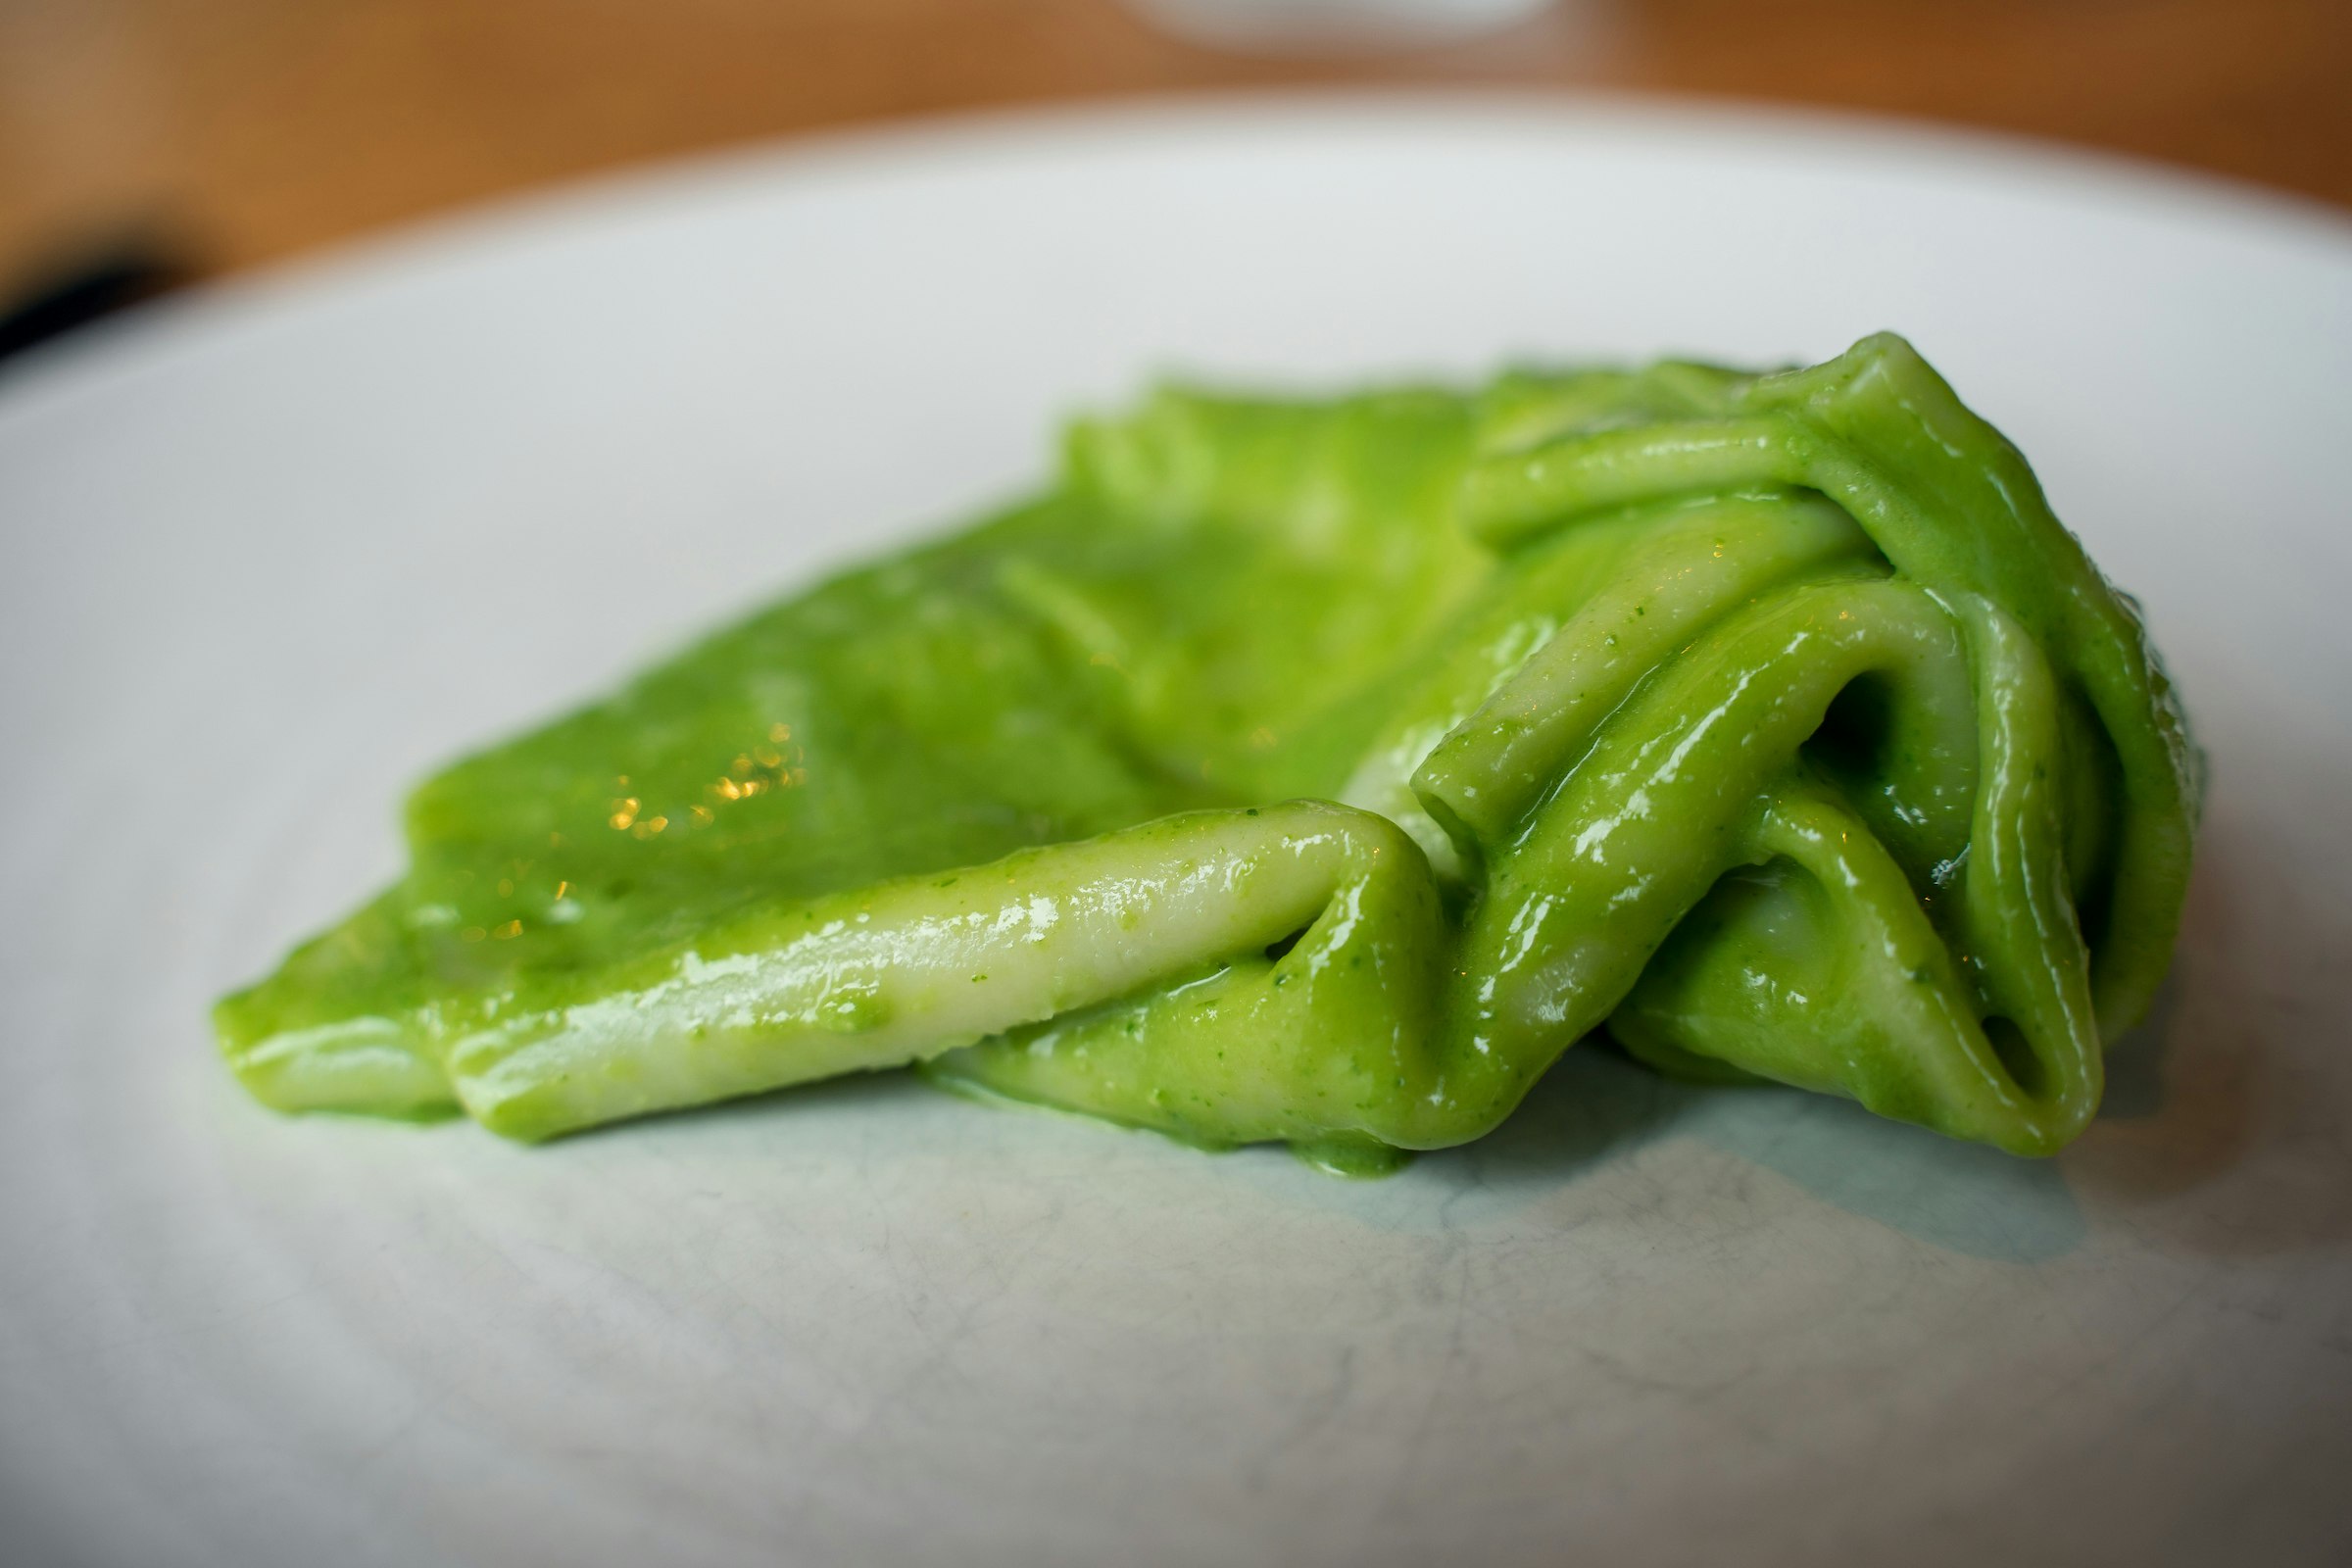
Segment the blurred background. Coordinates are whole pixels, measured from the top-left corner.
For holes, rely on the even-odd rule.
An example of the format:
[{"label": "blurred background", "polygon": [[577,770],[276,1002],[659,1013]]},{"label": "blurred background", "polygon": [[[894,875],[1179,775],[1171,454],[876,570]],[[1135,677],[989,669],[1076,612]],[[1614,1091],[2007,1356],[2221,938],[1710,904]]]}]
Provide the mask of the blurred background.
[{"label": "blurred background", "polygon": [[2046,136],[2218,172],[2342,205],[2352,203],[2352,0],[0,0],[0,353],[188,279],[252,268],[407,220],[553,180],[730,143],[938,113],[1140,94],[1310,86],[1418,85],[1658,91],[1886,112]]}]

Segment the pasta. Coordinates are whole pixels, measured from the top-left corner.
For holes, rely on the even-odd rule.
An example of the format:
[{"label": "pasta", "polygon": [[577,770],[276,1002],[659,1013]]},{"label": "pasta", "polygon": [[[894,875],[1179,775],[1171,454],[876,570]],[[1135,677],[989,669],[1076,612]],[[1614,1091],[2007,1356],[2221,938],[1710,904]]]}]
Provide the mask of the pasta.
[{"label": "pasta", "polygon": [[422,1116],[455,1108],[522,1140],[856,1071],[916,1065],[949,1087],[1067,1108],[1215,1147],[1280,1139],[1334,1169],[1368,1171],[1494,1129],[1566,1048],[1597,1030],[1668,1073],[1792,1084],[2025,1155],[2065,1146],[2098,1105],[2103,1043],[2142,1015],[2170,958],[2198,812],[2197,754],[2138,617],[2051,514],[2025,461],[1898,338],[1880,335],[1818,368],[1759,375],[1695,365],[1513,373],[1472,392],[1410,386],[1314,402],[1164,390],[1129,416],[1074,426],[1056,484],[971,530],[776,605],[564,720],[452,766],[411,799],[407,877],[216,1012],[229,1064],[270,1105]]}]

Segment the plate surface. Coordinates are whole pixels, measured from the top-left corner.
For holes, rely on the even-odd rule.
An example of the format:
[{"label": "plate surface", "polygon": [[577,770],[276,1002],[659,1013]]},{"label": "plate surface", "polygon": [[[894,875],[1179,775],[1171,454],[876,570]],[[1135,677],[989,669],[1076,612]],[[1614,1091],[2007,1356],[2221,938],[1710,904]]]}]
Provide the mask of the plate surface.
[{"label": "plate surface", "polygon": [[[94,335],[0,376],[0,1532],[10,1563],[1102,1563],[2343,1561],[2352,1526],[2352,551],[2342,466],[2352,396],[2352,223],[2139,168],[1876,125],[1608,104],[1335,100],[1030,117],[794,147],[565,193],[215,293]],[[212,1058],[205,1005],[395,870],[398,792],[431,763],[579,697],[718,616],[962,514],[1043,473],[1052,420],[1170,368],[1309,384],[1396,371],[1475,375],[1509,358],[1819,359],[1882,325],[1901,329],[2035,460],[2061,514],[2145,608],[2212,755],[2215,783],[2180,960],[2156,1022],[2117,1048],[2108,1108],[2064,1157],[2021,1163],[1795,1093],[1680,1089],[1595,1051],[1574,1053],[1501,1133],[1379,1184],[1331,1181],[1269,1150],[1217,1157],[1065,1118],[976,1108],[895,1077],[849,1083],[520,1150],[472,1128],[276,1118],[248,1102]]]}]

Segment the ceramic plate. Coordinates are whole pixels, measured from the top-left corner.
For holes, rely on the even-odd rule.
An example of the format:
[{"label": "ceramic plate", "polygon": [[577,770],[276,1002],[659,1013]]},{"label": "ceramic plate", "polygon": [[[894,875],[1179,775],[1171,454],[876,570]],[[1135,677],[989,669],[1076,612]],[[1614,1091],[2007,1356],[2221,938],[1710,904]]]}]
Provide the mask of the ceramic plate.
[{"label": "ceramic plate", "polygon": [[[0,1522],[10,1563],[770,1563],[2343,1562],[2352,1539],[2352,541],[2344,467],[2352,384],[2352,223],[2281,201],[2080,155],[1875,125],[1612,103],[1341,100],[1175,106],[991,121],[763,151],[553,196],[193,298],[17,364],[0,380]],[[2062,1158],[2021,1163],[1797,1093],[1676,1088],[1596,1050],[1573,1053],[1500,1133],[1378,1184],[1325,1179],[1274,1150],[1216,1156],[1068,1118],[974,1107],[894,1075],[518,1149],[469,1126],[279,1118],[250,1103],[213,1058],[206,1004],[396,870],[395,801],[424,768],[586,695],[719,616],[966,514],[1044,473],[1052,421],[1172,368],[1306,385],[1399,373],[1477,374],[1509,358],[1816,360],[1884,325],[1904,331],[2035,460],[2061,514],[2145,608],[2212,755],[2215,782],[2179,963],[2155,1024],[2118,1046],[2106,1110]]]}]

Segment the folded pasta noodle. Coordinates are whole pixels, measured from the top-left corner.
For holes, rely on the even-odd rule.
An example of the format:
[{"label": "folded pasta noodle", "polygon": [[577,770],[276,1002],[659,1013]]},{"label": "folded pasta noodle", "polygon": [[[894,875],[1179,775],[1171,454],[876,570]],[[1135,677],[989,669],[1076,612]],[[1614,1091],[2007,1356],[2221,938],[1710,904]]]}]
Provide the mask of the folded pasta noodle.
[{"label": "folded pasta noodle", "polygon": [[456,1108],[522,1140],[856,1071],[919,1064],[938,1081],[1222,1146],[1282,1139],[1335,1168],[1367,1169],[1494,1129],[1566,1048],[1597,1029],[1666,1072],[1791,1083],[2019,1154],[2049,1153],[2080,1133],[2100,1099],[2102,1044],[2142,1015],[2170,958],[2197,818],[2197,754],[2136,614],[2052,515],[2027,464],[1898,337],[1876,336],[1822,367],[1757,375],[1691,364],[1511,374],[1473,392],[1409,386],[1316,402],[1164,390],[1127,416],[1076,425],[1055,486],[967,531],[779,603],[553,725],[457,763],[412,797],[405,879],[216,1011],[228,1062],[272,1106],[417,1115]]}]

